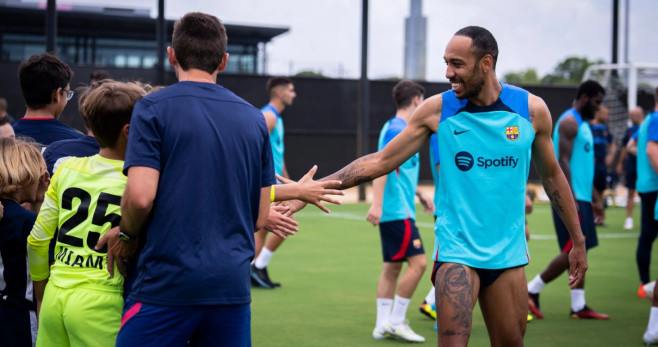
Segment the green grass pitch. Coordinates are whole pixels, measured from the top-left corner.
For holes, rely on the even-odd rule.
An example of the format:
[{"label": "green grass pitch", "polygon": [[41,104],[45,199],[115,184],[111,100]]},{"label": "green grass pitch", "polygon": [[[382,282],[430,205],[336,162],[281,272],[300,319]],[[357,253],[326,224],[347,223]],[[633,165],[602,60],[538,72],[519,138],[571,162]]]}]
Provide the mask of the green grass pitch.
[{"label": "green grass pitch", "polygon": [[[252,333],[254,346],[390,346],[402,343],[394,340],[372,340],[371,333],[374,327],[376,310],[375,299],[377,283],[381,268],[381,256],[378,229],[370,225],[365,219],[369,204],[346,204],[339,206],[330,206],[332,214],[328,215],[311,206],[295,215],[300,224],[300,232],[286,241],[276,253],[268,268],[271,279],[282,282],[282,287],[274,290],[252,289]],[[626,211],[620,207],[607,208],[607,226],[598,228],[599,246],[589,252],[586,291],[587,304],[594,309],[610,314],[610,321],[584,321],[569,318],[570,295],[565,274],[549,285],[541,293],[541,305],[545,320],[535,320],[528,324],[525,340],[526,346],[641,346],[643,333],[647,325],[650,306],[649,300],[636,297],[639,281],[635,261],[635,251],[639,229],[639,205],[635,210],[635,229],[625,232],[622,227]],[[531,280],[558,252],[549,205],[538,202],[528,220],[532,236],[529,245],[531,260],[526,269],[526,277]],[[413,297],[407,316],[413,330],[425,337],[427,345],[436,345],[437,336],[433,329],[433,321],[420,314],[417,308],[431,287],[429,266]],[[431,216],[420,212],[417,221],[429,263],[434,241]],[[489,346],[488,337],[478,306],[475,306],[470,346]],[[656,277],[656,267],[653,263],[652,277]]]}]

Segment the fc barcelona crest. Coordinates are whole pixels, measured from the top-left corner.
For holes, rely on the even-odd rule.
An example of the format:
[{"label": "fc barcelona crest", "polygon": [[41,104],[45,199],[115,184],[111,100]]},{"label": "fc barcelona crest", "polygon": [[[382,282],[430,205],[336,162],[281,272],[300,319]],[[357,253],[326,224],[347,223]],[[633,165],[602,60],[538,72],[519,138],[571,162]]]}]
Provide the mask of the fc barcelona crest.
[{"label": "fc barcelona crest", "polygon": [[507,127],[506,128],[506,138],[511,141],[517,140],[519,136],[518,126],[509,126]]}]

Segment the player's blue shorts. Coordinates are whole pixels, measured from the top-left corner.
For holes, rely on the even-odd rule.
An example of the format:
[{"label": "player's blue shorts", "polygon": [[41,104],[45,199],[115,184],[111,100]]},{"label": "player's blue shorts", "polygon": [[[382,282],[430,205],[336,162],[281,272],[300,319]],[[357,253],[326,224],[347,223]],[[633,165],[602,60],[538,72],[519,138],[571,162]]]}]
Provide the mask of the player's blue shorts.
[{"label": "player's blue shorts", "polygon": [[189,341],[190,346],[231,346],[246,347],[251,346],[250,305],[183,306],[159,306],[136,302],[127,298],[119,333],[117,339],[116,346],[138,346],[142,347],[151,346],[187,346]]},{"label": "player's blue shorts", "polygon": [[[507,270],[523,266],[526,266],[524,265],[509,268],[497,269],[493,269],[471,268],[475,270],[480,280],[480,288],[484,288],[494,283],[501,274]],[[436,276],[438,270],[440,266],[444,264],[444,262],[435,261],[433,267],[432,271],[431,276],[432,285],[435,286]]]},{"label": "player's blue shorts", "polygon": [[634,171],[627,171],[625,175],[625,184],[626,188],[631,189],[635,189],[636,187],[637,175],[637,171],[632,170]]},{"label": "player's blue shorts", "polygon": [[414,220],[409,218],[409,219],[384,222],[379,224],[381,242],[382,246],[383,262],[398,262],[403,261],[412,256],[421,254],[425,254],[420,236]]},{"label": "player's blue shorts", "polygon": [[607,168],[605,165],[601,165],[603,166],[596,165],[595,169],[594,180],[593,185],[595,189],[599,191],[603,191],[606,189],[608,172]]},{"label": "player's blue shorts", "polygon": [[[598,239],[594,221],[592,206],[590,202],[580,201],[576,201],[578,208],[578,213],[581,229],[585,238],[586,250],[598,246]],[[573,245],[570,236],[566,227],[557,213],[553,208],[552,210],[553,218],[556,232],[560,249],[562,252],[566,252],[570,251]]]},{"label": "player's blue shorts", "polygon": [[658,197],[658,191],[652,191],[654,192],[640,193],[641,201],[641,216],[640,237],[640,242],[644,241],[651,245],[655,239],[658,233],[658,221],[654,217],[655,208]]}]

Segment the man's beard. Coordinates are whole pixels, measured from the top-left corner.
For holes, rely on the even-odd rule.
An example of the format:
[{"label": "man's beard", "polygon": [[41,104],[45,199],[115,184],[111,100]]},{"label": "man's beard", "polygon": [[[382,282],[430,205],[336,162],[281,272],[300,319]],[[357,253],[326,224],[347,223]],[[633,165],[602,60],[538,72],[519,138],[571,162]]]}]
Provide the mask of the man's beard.
[{"label": "man's beard", "polygon": [[464,95],[458,99],[466,99],[478,96],[482,89],[484,84],[484,80],[483,73],[475,66],[473,72],[471,79],[468,84],[464,81],[462,82],[464,85]]}]

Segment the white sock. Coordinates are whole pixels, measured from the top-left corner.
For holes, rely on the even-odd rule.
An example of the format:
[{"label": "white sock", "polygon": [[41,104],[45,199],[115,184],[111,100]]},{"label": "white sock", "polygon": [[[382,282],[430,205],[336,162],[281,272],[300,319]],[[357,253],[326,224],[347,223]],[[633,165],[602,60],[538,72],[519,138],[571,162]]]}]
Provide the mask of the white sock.
[{"label": "white sock", "polygon": [[432,305],[435,303],[435,288],[436,287],[432,286],[429,292],[425,298],[425,302],[429,305],[431,306]]},{"label": "white sock", "polygon": [[376,324],[376,328],[382,328],[389,320],[391,314],[391,310],[393,303],[393,299],[387,298],[377,298],[377,311]]},{"label": "white sock", "polygon": [[573,312],[577,312],[581,310],[585,307],[585,294],[584,289],[572,289],[571,292],[571,308]]},{"label": "white sock", "polygon": [[538,273],[528,284],[528,292],[533,294],[537,294],[541,292],[541,290],[545,287],[547,283],[544,282],[539,274]]},{"label": "white sock", "polygon": [[255,261],[254,264],[257,269],[264,269],[268,265],[270,260],[274,253],[274,252],[265,247],[263,247],[259,255]]},{"label": "white sock", "polygon": [[655,307],[651,307],[650,315],[647,330],[652,336],[658,336],[658,307],[653,306]]},{"label": "white sock", "polygon": [[395,298],[391,315],[390,319],[390,323],[394,325],[402,323],[405,319],[408,306],[410,302],[410,298],[403,298],[395,294]]}]

